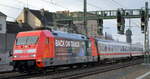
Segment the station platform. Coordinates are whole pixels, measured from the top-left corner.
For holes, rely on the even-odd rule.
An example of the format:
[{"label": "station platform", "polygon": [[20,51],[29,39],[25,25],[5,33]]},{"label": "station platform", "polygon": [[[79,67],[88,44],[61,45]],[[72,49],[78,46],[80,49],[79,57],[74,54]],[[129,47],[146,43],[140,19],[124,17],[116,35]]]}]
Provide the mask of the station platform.
[{"label": "station platform", "polygon": [[[115,70],[114,70],[107,72],[97,74],[93,75],[90,75],[79,79],[150,79],[150,65],[139,64],[141,65],[136,65],[128,67]],[[0,65],[0,72],[3,72],[10,71],[14,68],[13,67],[7,64],[3,64],[5,65]]]},{"label": "station platform", "polygon": [[150,65],[139,64],[141,65],[136,65],[120,69],[114,70],[107,72],[97,74],[81,78],[79,79],[150,79]]}]

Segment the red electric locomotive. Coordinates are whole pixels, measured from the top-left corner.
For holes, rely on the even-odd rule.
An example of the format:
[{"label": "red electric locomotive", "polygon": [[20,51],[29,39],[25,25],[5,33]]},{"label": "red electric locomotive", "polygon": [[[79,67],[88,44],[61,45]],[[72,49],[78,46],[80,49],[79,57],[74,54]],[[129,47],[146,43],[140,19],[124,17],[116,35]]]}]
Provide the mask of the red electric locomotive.
[{"label": "red electric locomotive", "polygon": [[42,68],[58,66],[66,65],[70,65],[79,63],[96,62],[98,57],[97,55],[98,55],[95,43],[95,40],[92,38],[91,37],[89,42],[89,39],[88,41],[86,36],[78,34],[72,34],[61,32],[51,32],[48,30],[36,30],[38,31],[34,31],[22,32],[18,33],[17,36],[14,46],[13,51],[13,56],[12,61],[13,59],[13,65],[15,69],[18,69],[24,71],[32,68]]},{"label": "red electric locomotive", "polygon": [[85,64],[96,62],[101,62],[102,60],[109,59],[114,59],[127,58],[135,56],[142,56],[143,54],[143,50],[142,46],[138,45],[130,45],[126,43],[113,41],[104,40],[93,38],[87,38],[86,36],[78,34],[72,34],[63,32],[44,30],[37,30],[35,31],[21,32],[17,34],[17,37],[14,46],[13,51],[13,55],[12,59],[14,68],[15,70],[24,71],[33,69],[33,70],[49,68],[50,67],[63,66],[68,65],[70,66],[80,64]]}]

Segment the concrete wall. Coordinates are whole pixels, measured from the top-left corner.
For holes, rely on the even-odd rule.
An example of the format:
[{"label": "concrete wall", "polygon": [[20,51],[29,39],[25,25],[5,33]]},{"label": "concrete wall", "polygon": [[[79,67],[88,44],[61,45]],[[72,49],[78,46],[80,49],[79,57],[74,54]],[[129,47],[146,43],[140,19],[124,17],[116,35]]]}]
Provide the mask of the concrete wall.
[{"label": "concrete wall", "polygon": [[7,37],[6,40],[7,38],[7,43],[6,47],[8,47],[5,49],[9,50],[12,50],[13,46],[16,36],[16,34],[7,34],[6,33]]},{"label": "concrete wall", "polygon": [[[87,26],[88,36],[97,37],[99,37],[98,33],[96,32],[98,32],[97,28],[98,30],[98,25],[97,20],[88,20],[87,22]],[[85,34],[84,24],[83,26],[83,21],[74,21],[73,23],[75,24],[78,29],[79,33],[83,34],[84,32]]]},{"label": "concrete wall", "polygon": [[9,64],[11,60],[9,54],[9,52],[5,53],[0,53],[0,65],[7,64]]},{"label": "concrete wall", "polygon": [[94,37],[98,37],[98,32],[97,34],[98,26],[97,20],[88,20],[87,23],[87,28],[89,33],[88,34],[89,38],[90,36]]},{"label": "concrete wall", "polygon": [[5,34],[2,34],[1,32],[0,37],[0,53],[4,53],[6,49],[6,43]]},{"label": "concrete wall", "polygon": [[[27,17],[27,23],[33,28],[41,27],[42,25],[40,20],[29,11],[28,10]],[[17,18],[18,19],[16,19],[18,23],[20,20],[24,23],[25,21],[24,15],[24,11],[22,12],[21,13]]]},{"label": "concrete wall", "polygon": [[9,52],[13,47],[14,42],[16,35],[17,34],[6,34],[0,33],[0,65],[3,64],[8,64],[10,61]]},{"label": "concrete wall", "polygon": [[23,10],[18,17],[17,16],[16,21],[19,23],[21,20],[24,24],[25,21],[24,20],[24,15]]},{"label": "concrete wall", "polygon": [[85,33],[84,24],[83,26],[83,21],[73,21],[73,25],[74,23],[77,28],[78,33],[83,34]]},{"label": "concrete wall", "polygon": [[41,27],[42,25],[41,26],[41,21],[30,12],[28,12],[28,24],[33,28]]},{"label": "concrete wall", "polygon": [[2,25],[2,30],[0,30],[0,33],[6,33],[6,17],[4,16],[0,16],[0,25]]}]

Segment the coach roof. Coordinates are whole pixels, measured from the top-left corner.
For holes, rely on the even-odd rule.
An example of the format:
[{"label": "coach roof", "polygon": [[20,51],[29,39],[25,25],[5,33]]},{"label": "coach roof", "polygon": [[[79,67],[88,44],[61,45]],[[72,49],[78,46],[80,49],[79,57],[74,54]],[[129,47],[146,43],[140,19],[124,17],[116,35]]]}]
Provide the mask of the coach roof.
[{"label": "coach roof", "polygon": [[58,31],[54,31],[52,32],[55,37],[59,37],[72,39],[81,40],[86,40],[87,38],[85,35],[77,34],[70,33]]},{"label": "coach roof", "polygon": [[113,40],[109,40],[99,39],[97,38],[95,39],[101,42],[114,43],[118,44],[122,44],[129,45],[129,43],[118,41]]}]

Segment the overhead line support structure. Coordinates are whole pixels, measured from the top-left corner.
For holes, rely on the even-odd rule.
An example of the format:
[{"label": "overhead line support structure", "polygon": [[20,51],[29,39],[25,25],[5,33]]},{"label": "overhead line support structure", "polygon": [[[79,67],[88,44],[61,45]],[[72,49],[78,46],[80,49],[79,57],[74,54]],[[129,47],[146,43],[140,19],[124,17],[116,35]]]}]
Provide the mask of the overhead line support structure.
[{"label": "overhead line support structure", "polygon": [[88,35],[87,28],[87,0],[84,0],[84,18],[83,16],[84,20],[84,23],[85,35]]},{"label": "overhead line support structure", "polygon": [[144,49],[145,47],[144,52],[145,52],[144,59],[144,63],[146,64],[150,64],[150,58],[149,45],[149,28],[148,23],[149,19],[149,15],[148,2],[146,2],[145,5],[145,14],[146,12],[145,17],[145,21],[146,19],[145,24],[144,33],[145,37],[144,42]]}]

